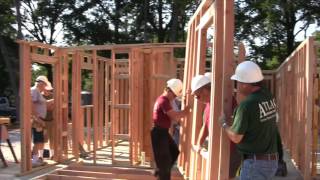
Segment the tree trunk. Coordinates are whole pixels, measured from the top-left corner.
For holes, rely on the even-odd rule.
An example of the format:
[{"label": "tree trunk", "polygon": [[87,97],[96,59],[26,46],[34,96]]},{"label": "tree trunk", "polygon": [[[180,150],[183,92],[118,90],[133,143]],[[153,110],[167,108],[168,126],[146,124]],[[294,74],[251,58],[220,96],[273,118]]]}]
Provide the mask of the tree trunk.
[{"label": "tree trunk", "polygon": [[163,17],[162,12],[163,8],[163,4],[162,0],[159,0],[158,3],[158,7],[157,9],[159,18],[158,25],[158,30],[157,35],[158,33],[158,42],[160,43],[164,42],[165,38],[165,34],[162,24],[163,26]]},{"label": "tree trunk", "polygon": [[144,0],[144,21],[143,19],[144,24],[144,28],[143,39],[145,43],[148,42],[149,42],[148,36],[147,33],[147,27],[148,17],[147,13],[148,15],[149,5],[149,0]]},{"label": "tree trunk", "polygon": [[21,28],[22,24],[21,20],[20,7],[20,0],[15,0],[16,11],[17,13],[16,19],[18,27],[17,38],[18,39],[23,39],[23,36]]},{"label": "tree trunk", "polygon": [[179,19],[181,23],[182,16],[181,11],[185,8],[181,6],[184,4],[180,3],[179,5],[179,1],[181,0],[174,0],[172,3],[172,13],[171,15],[172,21],[170,29],[169,42],[176,42],[178,41],[179,23]]}]

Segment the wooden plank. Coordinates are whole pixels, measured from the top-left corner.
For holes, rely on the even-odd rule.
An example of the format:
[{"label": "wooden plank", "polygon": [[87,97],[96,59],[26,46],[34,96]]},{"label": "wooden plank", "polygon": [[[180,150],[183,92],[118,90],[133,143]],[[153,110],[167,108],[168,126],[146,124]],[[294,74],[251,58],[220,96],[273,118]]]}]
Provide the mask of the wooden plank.
[{"label": "wooden plank", "polygon": [[[223,66],[223,83],[222,96],[223,98],[221,102],[223,107],[223,110],[226,116],[229,120],[229,124],[231,124],[230,122],[233,112],[232,106],[233,106],[232,100],[233,88],[233,83],[230,78],[234,72],[233,69],[234,65],[232,52],[234,48],[234,10],[233,12],[234,6],[234,2],[231,0],[227,1],[224,1],[224,9],[223,13],[224,21],[224,34]],[[219,176],[220,179],[229,179],[230,161],[230,141],[226,133],[225,134],[222,130],[220,136],[221,137],[220,152]]]},{"label": "wooden plank", "polygon": [[200,22],[196,28],[196,31],[203,30],[207,30],[209,26],[213,24],[214,8],[214,4],[211,4],[207,11],[205,11],[205,12],[201,17]]},{"label": "wooden plank", "polygon": [[129,134],[114,134],[114,139],[117,140],[124,140],[129,141],[130,139],[130,138]]},{"label": "wooden plank", "polygon": [[99,81],[98,76],[98,62],[96,57],[97,55],[97,53],[94,49],[92,58],[93,60],[93,164],[96,164],[96,160],[98,143],[98,120],[99,116],[98,112],[99,108],[99,101],[98,96],[99,98],[98,89],[99,85],[98,84]]},{"label": "wooden plank", "polygon": [[306,123],[305,128],[306,136],[304,144],[305,148],[304,161],[305,168],[304,173],[304,179],[310,179],[311,177],[312,163],[310,163],[312,159],[311,157],[312,155],[312,150],[310,144],[312,144],[312,121],[313,115],[312,110],[313,112],[313,94],[314,88],[313,79],[315,71],[316,64],[315,59],[316,61],[316,57],[314,55],[314,51],[313,46],[314,38],[310,37],[308,41],[306,48],[306,59],[307,57],[306,66],[306,88],[307,86],[306,93],[307,97],[312,97],[312,98],[307,98],[306,101]]},{"label": "wooden plank", "polygon": [[63,96],[61,96],[61,92],[63,92],[63,88],[62,83],[63,83],[62,79],[63,67],[63,53],[59,48],[54,54],[58,61],[54,64],[53,68],[54,72],[54,86],[55,84],[54,93],[54,113],[55,113],[54,117],[54,121],[53,125],[55,130],[53,134],[54,136],[54,142],[50,141],[50,145],[54,148],[55,155],[54,160],[59,161],[57,162],[62,162],[63,160],[62,153],[63,155],[63,136],[62,138],[63,125],[62,121],[63,115],[63,107],[62,109]]},{"label": "wooden plank", "polygon": [[93,179],[97,179],[110,180],[113,178],[97,178],[93,177],[77,176],[62,175],[50,174],[46,176],[47,179],[52,180],[82,180]]},{"label": "wooden plank", "polygon": [[[100,125],[99,123],[100,131],[100,147],[104,146],[104,122],[105,120],[104,115],[105,111],[104,105],[105,107],[104,98],[99,98],[100,102],[99,107],[101,108],[99,109],[100,115]],[[104,66],[105,68],[105,62],[101,61],[100,62],[100,81],[101,83],[99,87],[100,87],[100,97],[104,97],[106,96],[104,88],[106,82],[104,81],[105,77]]]},{"label": "wooden plank", "polygon": [[110,81],[109,77],[110,69],[110,63],[108,62],[106,62],[105,69],[105,133],[106,131],[105,138],[106,144],[108,144],[110,139],[110,133],[109,124],[110,120],[109,116],[110,112],[110,107],[109,94]]},{"label": "wooden plank", "polygon": [[92,109],[94,108],[90,107],[86,107],[86,117],[87,133],[87,150],[90,151],[91,151],[91,140],[92,132],[91,134],[92,130],[91,132],[92,126],[91,128],[92,120]]},{"label": "wooden plank", "polygon": [[119,80],[124,80],[129,79],[129,75],[127,74],[116,74],[118,75],[114,75],[114,79]]},{"label": "wooden plank", "polygon": [[145,168],[138,168],[128,167],[122,166],[124,167],[108,166],[84,166],[78,165],[76,166],[69,166],[65,169],[70,170],[84,171],[99,172],[110,172],[116,174],[128,174],[145,175],[151,175],[151,169]]},{"label": "wooden plank", "polygon": [[205,12],[211,4],[212,2],[212,0],[203,0],[199,6],[198,7],[196,11],[192,17],[190,19],[188,24],[190,27],[190,23],[191,25],[200,14],[201,16],[201,13]]},{"label": "wooden plank", "polygon": [[[204,29],[200,29],[197,31],[198,35],[198,39],[197,46],[198,46],[196,54],[196,74],[204,74],[205,70],[206,54],[206,43],[207,29],[205,26]],[[197,142],[198,135],[200,131],[202,124],[202,120],[203,110],[204,108],[203,103],[196,101],[196,103],[194,103],[193,111],[194,111],[192,120],[191,125],[192,125],[190,129],[192,134],[191,137],[191,144],[192,146],[196,144]],[[189,151],[190,155],[190,162],[194,162],[195,163],[190,163],[190,168],[189,172],[187,171],[186,173],[187,177],[190,171],[190,176],[194,178],[198,177],[197,172],[197,167],[201,164],[198,164],[198,153],[193,151]]]},{"label": "wooden plank", "polygon": [[53,57],[45,55],[37,54],[32,53],[31,56],[31,61],[36,62],[42,63],[45,64],[55,64],[58,60],[58,58],[57,57]]},{"label": "wooden plank", "polygon": [[172,78],[172,76],[163,74],[153,74],[152,76],[151,74],[151,78],[157,79],[170,80],[168,79]]},{"label": "wooden plank", "polygon": [[85,111],[86,109],[82,107],[81,106],[81,110],[79,113],[78,111],[80,119],[78,120],[79,122],[79,130],[78,128],[79,134],[79,141],[80,145],[83,145],[84,139],[84,121],[85,115],[84,117]]},{"label": "wooden plank", "polygon": [[68,79],[69,73],[69,61],[66,52],[63,51],[63,71],[62,76],[63,82],[62,86],[63,86],[63,123],[62,128],[63,132],[62,132],[63,140],[63,147],[62,147],[64,152],[63,156],[65,160],[68,156],[68,136],[63,133],[64,132],[66,132],[68,131],[69,113],[68,102],[69,104],[69,83]]},{"label": "wooden plank", "polygon": [[[131,51],[129,52],[128,53],[128,70],[129,78],[126,83],[125,86],[126,86],[124,90],[126,94],[125,97],[125,103],[127,103],[131,105],[132,102],[130,96],[132,96],[132,83],[131,85],[132,79],[132,70],[134,70],[133,68],[132,59],[132,55]],[[134,164],[133,153],[132,141],[131,137],[133,132],[136,133],[133,129],[130,129],[131,125],[132,118],[128,116],[132,113],[130,113],[132,110],[130,105],[130,109],[128,110],[126,110],[125,119],[125,132],[129,134],[129,154],[130,164],[132,165]],[[126,90],[129,89],[129,91]],[[136,111],[135,113],[137,113]]]},{"label": "wooden plank", "polygon": [[48,44],[42,43],[37,41],[33,41],[29,42],[24,40],[18,40],[18,42],[30,43],[29,44],[30,46],[34,46],[38,47],[43,48],[53,49],[54,50],[58,48],[58,47]]},{"label": "wooden plank", "polygon": [[213,80],[211,84],[211,104],[210,122],[214,123],[210,123],[209,140],[209,158],[207,162],[207,166],[208,172],[206,176],[206,180],[215,179],[219,179],[220,172],[219,167],[221,162],[220,159],[220,155],[221,133],[221,129],[217,121],[214,121],[220,117],[222,110],[223,112],[222,105],[222,98],[223,96],[221,87],[223,87],[223,68],[224,48],[224,26],[223,17],[224,5],[222,0],[215,0],[215,10],[214,25],[215,29],[214,36],[215,37],[213,47],[214,50],[212,55],[213,59],[212,60]]},{"label": "wooden plank", "polygon": [[78,141],[79,133],[81,132],[78,131],[79,127],[79,119],[80,105],[81,100],[80,102],[81,96],[80,98],[81,84],[81,78],[80,55],[78,51],[77,50],[75,54],[75,58],[72,62],[72,110],[72,151],[74,156],[78,159],[79,157],[79,145]]},{"label": "wooden plank", "polygon": [[100,172],[84,171],[66,170],[59,170],[58,173],[59,175],[78,176],[86,177],[101,178],[106,179],[104,178],[111,179],[128,179],[133,180],[150,179],[157,179],[151,175],[151,172],[150,175],[144,175],[134,174],[124,173],[118,174],[120,173],[106,172]]},{"label": "wooden plank", "polygon": [[[185,82],[183,85],[183,94],[186,96],[183,96],[182,103],[182,107],[183,107],[189,104],[190,96],[186,92],[190,91],[190,88],[187,80],[189,71],[189,61],[191,49],[189,47],[192,42],[191,40],[193,31],[192,30],[192,24],[190,24],[189,26],[188,24],[187,42],[186,41],[187,46],[186,51],[186,56],[184,64],[184,77],[183,81]],[[180,131],[179,148],[181,151],[178,160],[178,166],[180,171],[182,172],[184,171],[183,167],[185,162],[183,160],[184,153],[183,150],[183,144],[184,142],[183,135],[185,124],[186,123],[182,122],[180,127]]]},{"label": "wooden plank", "polygon": [[115,104],[111,106],[114,108],[117,109],[130,109],[131,105],[129,104]]},{"label": "wooden plank", "polygon": [[21,122],[22,122],[20,127],[21,135],[21,173],[24,173],[32,169],[31,162],[31,122],[30,124],[31,118],[31,94],[30,90],[31,78],[31,73],[30,68],[31,70],[30,51],[30,46],[28,43],[24,42],[20,42],[19,45],[20,45],[19,49],[20,65],[20,93],[19,91],[20,97],[20,116]]},{"label": "wooden plank", "polygon": [[313,106],[313,110],[312,127],[312,161],[311,175],[312,177],[317,175],[317,161],[318,143],[319,139],[318,135],[319,123],[319,105],[317,105],[317,102],[319,102],[319,94],[320,96],[319,89],[319,78],[315,78],[313,90],[314,98],[313,102],[314,102]]},{"label": "wooden plank", "polygon": [[114,103],[115,104],[116,97],[115,93],[116,85],[114,77],[115,73],[116,70],[114,69],[116,68],[115,63],[115,54],[112,50],[112,65],[111,82],[111,103],[112,101],[111,108],[111,129],[112,147],[112,163],[114,162],[115,156],[115,141],[113,136],[117,133],[116,130],[116,113],[114,108],[113,107]]},{"label": "wooden plank", "polygon": [[6,125],[10,124],[10,118],[8,117],[0,117],[0,125],[2,125],[6,124]]},{"label": "wooden plank", "polygon": [[[147,43],[143,44],[143,43],[141,44],[122,44],[104,45],[96,45],[94,46],[90,45],[80,46],[62,47],[62,49],[65,49],[71,52],[73,51],[82,50],[111,50],[119,48],[117,47],[126,48],[147,48],[164,47],[177,48],[181,48],[185,47],[185,43]],[[207,0],[205,1],[209,1],[211,0]]]}]

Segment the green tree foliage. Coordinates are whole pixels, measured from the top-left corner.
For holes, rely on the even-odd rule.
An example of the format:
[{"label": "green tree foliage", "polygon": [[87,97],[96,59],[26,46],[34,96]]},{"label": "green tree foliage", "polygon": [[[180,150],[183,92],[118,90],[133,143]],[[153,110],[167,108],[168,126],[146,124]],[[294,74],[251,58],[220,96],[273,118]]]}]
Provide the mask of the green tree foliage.
[{"label": "green tree foliage", "polygon": [[13,42],[16,34],[16,30],[12,27],[15,23],[15,17],[12,9],[14,6],[14,2],[10,0],[1,0],[0,7],[0,27],[1,31],[0,32],[0,80],[1,84],[0,89],[0,95],[9,97],[9,99],[14,99],[12,98],[18,96],[18,66],[19,68],[18,61],[18,50],[17,45]]},{"label": "green tree foliage", "polygon": [[116,4],[112,1],[100,0],[93,0],[81,1],[79,0],[74,7],[69,13],[64,16],[65,33],[65,37],[68,41],[69,44],[95,44],[97,45],[109,43],[121,43],[133,41],[130,37],[126,21],[131,18],[127,16],[130,3],[126,1],[116,1]]},{"label": "green tree foliage", "polygon": [[51,1],[43,0],[21,0],[21,19],[23,28],[28,31],[27,38],[33,40],[50,44],[56,43],[56,39],[60,32],[61,34],[63,30],[62,22],[62,18],[65,13],[69,11],[69,7],[72,7],[75,2],[74,0],[49,0]]},{"label": "green tree foliage", "polygon": [[1,36],[5,36],[13,38],[15,34],[15,31],[13,27],[12,26],[15,22],[15,17],[13,14],[13,10],[11,9],[14,5],[12,1],[13,0],[1,0],[0,7],[0,30],[1,28],[0,34]]},{"label": "green tree foliage", "polygon": [[[241,41],[247,41],[249,44],[251,53],[250,54],[249,59],[260,62],[264,69],[271,69],[276,67],[283,62],[288,55],[294,50],[298,43],[295,42],[295,38],[299,32],[304,31],[314,22],[320,22],[320,4],[318,0],[242,0],[237,0],[235,8],[236,16],[236,38]],[[294,31],[298,22],[302,23],[298,32]]]},{"label": "green tree foliage", "polygon": [[185,33],[184,29],[189,17],[196,8],[197,3],[191,0],[125,0],[121,1],[115,0],[88,0],[84,1],[77,1],[76,6],[64,18],[64,23],[66,32],[65,36],[70,44],[92,44],[121,43],[155,42],[168,42],[185,41]]}]

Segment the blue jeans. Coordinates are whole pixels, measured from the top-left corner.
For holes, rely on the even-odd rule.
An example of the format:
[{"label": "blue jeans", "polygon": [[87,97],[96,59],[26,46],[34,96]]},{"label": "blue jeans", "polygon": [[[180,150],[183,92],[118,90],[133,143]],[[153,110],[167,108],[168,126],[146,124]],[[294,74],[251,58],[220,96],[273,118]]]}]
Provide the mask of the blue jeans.
[{"label": "blue jeans", "polygon": [[277,170],[278,164],[278,160],[262,160],[246,159],[245,161],[244,159],[241,169],[240,176],[240,180],[269,180],[273,178]]}]

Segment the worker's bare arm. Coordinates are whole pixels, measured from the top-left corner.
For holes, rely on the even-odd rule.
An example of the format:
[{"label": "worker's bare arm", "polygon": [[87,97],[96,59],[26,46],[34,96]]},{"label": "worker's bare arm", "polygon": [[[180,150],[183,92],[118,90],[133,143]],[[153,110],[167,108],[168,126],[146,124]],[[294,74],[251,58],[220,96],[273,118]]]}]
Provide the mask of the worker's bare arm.
[{"label": "worker's bare arm", "polygon": [[174,111],[173,109],[167,112],[167,115],[172,119],[180,119],[188,115],[190,111],[190,107],[188,106],[187,106],[183,109],[185,110],[179,111]]}]

